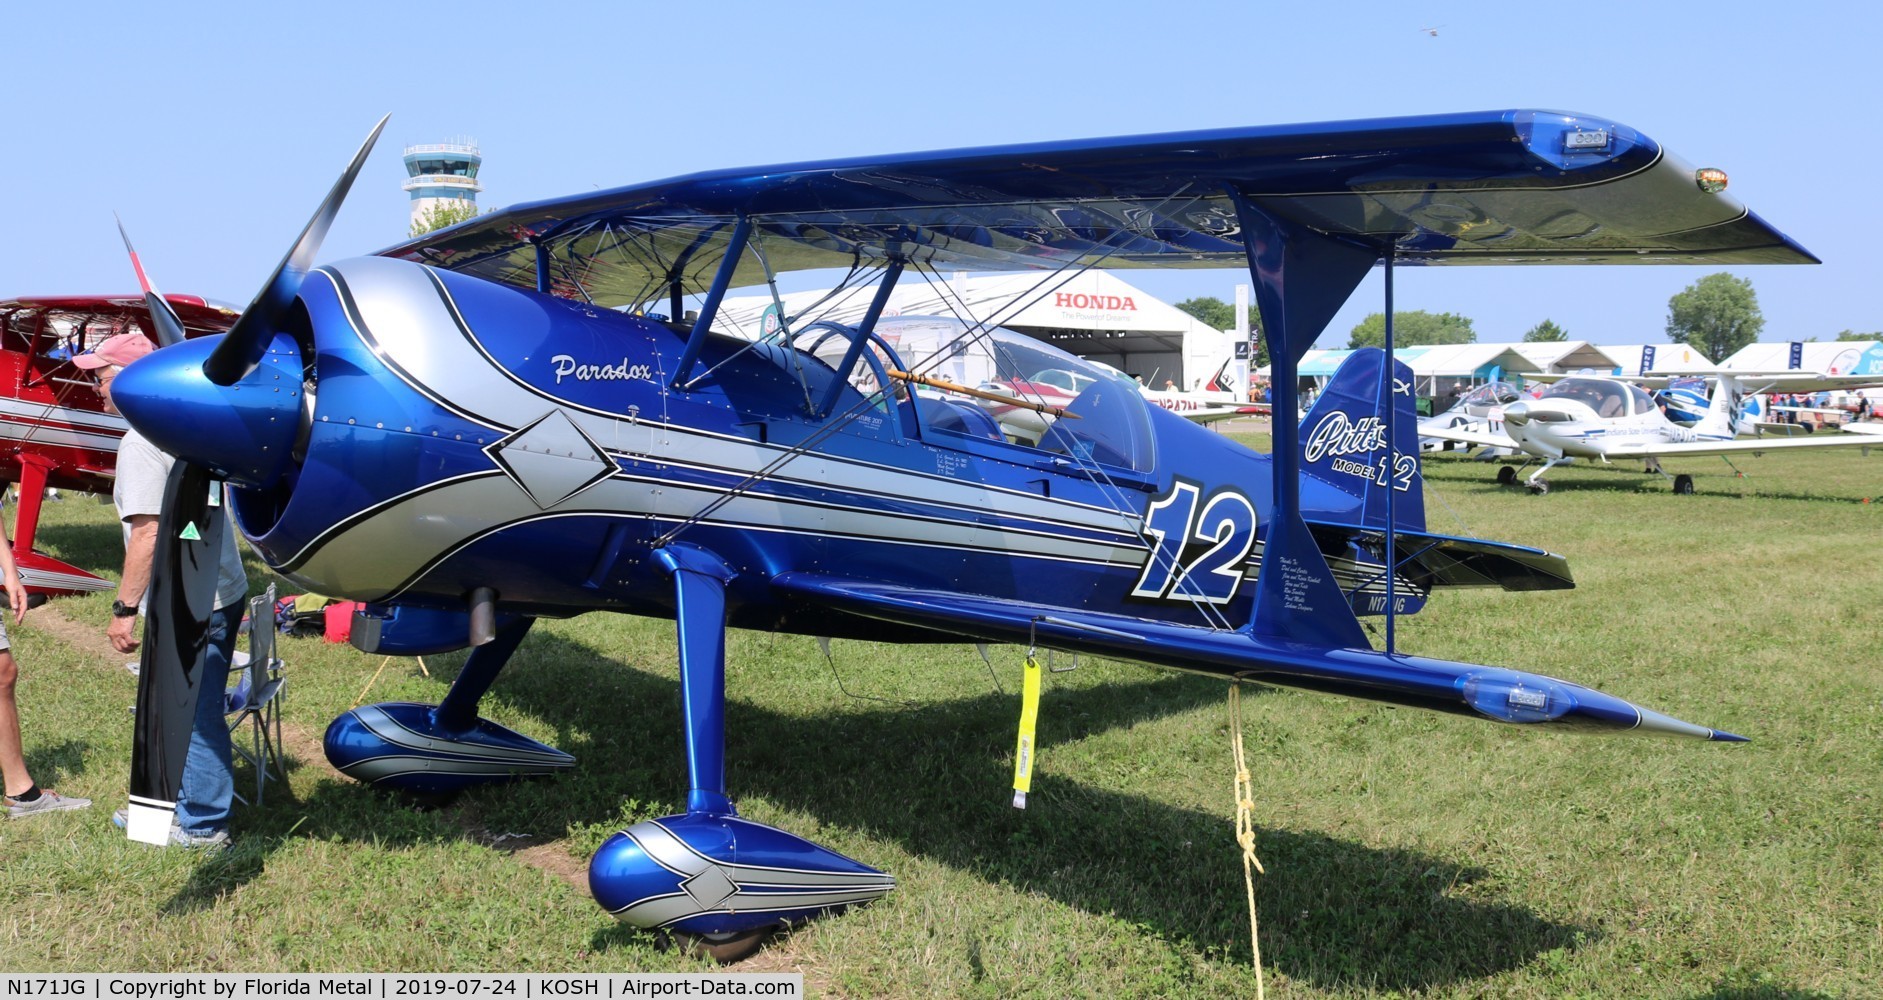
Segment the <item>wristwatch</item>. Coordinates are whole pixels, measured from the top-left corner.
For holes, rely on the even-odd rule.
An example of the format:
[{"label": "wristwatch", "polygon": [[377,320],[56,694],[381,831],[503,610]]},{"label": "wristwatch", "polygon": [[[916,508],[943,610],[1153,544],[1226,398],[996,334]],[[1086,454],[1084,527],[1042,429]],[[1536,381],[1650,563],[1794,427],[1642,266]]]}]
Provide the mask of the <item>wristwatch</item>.
[{"label": "wristwatch", "polygon": [[115,618],[129,618],[137,616],[139,612],[136,605],[128,605],[120,600],[114,599],[111,606],[111,615]]}]

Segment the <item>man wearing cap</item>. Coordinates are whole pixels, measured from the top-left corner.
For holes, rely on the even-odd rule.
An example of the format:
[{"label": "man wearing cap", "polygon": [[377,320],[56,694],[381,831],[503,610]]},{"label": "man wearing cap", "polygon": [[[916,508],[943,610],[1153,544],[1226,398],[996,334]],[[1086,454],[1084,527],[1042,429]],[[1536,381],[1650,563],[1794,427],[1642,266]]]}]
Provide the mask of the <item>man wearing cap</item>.
[{"label": "man wearing cap", "polygon": [[[170,840],[171,845],[219,848],[227,843],[227,824],[233,798],[232,746],[223,713],[229,666],[248,588],[231,521],[225,518],[215,609],[210,618],[194,723]],[[134,627],[144,604],[152,573],[164,491],[174,459],[132,429],[127,431],[118,450],[113,500],[123,528],[126,557],[107,635],[116,651],[127,654],[137,651],[140,641]],[[92,351],[73,358],[75,366],[96,371],[100,389],[111,410],[110,387],[120,369],[155,349],[144,335],[132,333],[107,338]],[[123,811],[113,820],[122,825]]]}]

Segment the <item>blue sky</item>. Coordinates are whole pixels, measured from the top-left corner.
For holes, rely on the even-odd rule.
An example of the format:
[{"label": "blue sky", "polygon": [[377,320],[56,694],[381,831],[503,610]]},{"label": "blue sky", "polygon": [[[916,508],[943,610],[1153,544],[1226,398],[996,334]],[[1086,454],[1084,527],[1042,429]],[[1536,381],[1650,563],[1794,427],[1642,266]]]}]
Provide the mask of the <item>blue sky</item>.
[{"label": "blue sky", "polygon": [[[1735,196],[1825,260],[1824,266],[1747,268],[1767,320],[1764,340],[1831,338],[1843,329],[1883,330],[1875,252],[1863,244],[1883,213],[1865,188],[1883,161],[1873,113],[1883,13],[1872,3],[1346,3],[1106,3],[793,4],[724,2],[686,6],[342,3],[319,4],[13,4],[7,14],[4,156],[0,154],[0,295],[109,293],[136,287],[110,218],[118,210],[162,288],[246,304],[374,120],[390,110],[389,129],[325,245],[323,260],[369,252],[402,239],[409,216],[398,147],[470,135],[483,147],[486,208],[716,168],[877,153],[1230,126],[1517,107],[1582,111],[1635,126],[1691,162],[1726,169]],[[1598,344],[1662,341],[1668,296],[1715,269],[1687,267],[1408,268],[1398,279],[1399,308],[1457,312],[1473,318],[1480,341],[1515,339],[1545,317]],[[1230,271],[1155,275],[1139,283],[1171,301],[1199,294],[1229,299],[1241,275]],[[1334,321],[1321,342],[1344,344],[1349,328],[1380,305],[1377,276]]]}]

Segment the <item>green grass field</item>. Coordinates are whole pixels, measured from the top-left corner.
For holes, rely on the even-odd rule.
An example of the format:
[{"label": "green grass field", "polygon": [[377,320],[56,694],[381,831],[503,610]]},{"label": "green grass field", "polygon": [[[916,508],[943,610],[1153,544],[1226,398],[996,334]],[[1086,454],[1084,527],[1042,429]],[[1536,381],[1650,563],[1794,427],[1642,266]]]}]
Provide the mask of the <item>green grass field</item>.
[{"label": "green grass field", "polygon": [[[1559,468],[1546,498],[1491,484],[1495,466],[1447,456],[1426,463],[1432,529],[1539,545],[1569,556],[1579,589],[1547,594],[1449,593],[1398,627],[1403,651],[1525,668],[1583,682],[1689,720],[1751,736],[1749,745],[1555,734],[1287,690],[1255,689],[1243,700],[1261,857],[1270,873],[1257,884],[1269,994],[1280,997],[1883,997],[1883,455],[1838,451],[1744,460],[1744,480],[1716,459],[1687,461],[1699,494],[1684,498],[1632,468]],[[609,919],[584,893],[585,857],[622,824],[679,810],[685,785],[671,623],[599,616],[540,625],[485,702],[486,715],[575,753],[581,766],[561,779],[482,791],[424,812],[336,776],[317,749],[326,723],[356,700],[381,659],[317,641],[286,640],[292,782],[236,816],[236,847],[213,858],[128,843],[107,821],[125,791],[135,682],[103,640],[109,594],[37,609],[15,633],[28,759],[40,782],[100,800],[92,810],[0,825],[0,970],[254,970],[667,971],[707,967]],[[832,647],[846,696],[811,638],[736,632],[730,648],[729,780],[740,810],[895,873],[900,887],[882,902],[782,935],[743,968],[802,972],[816,996],[1253,996],[1247,921],[1233,815],[1224,685],[1092,659],[1047,679],[1034,793],[1025,813],[1008,806],[1021,651],[993,649],[1001,693],[970,645],[903,648],[842,641]],[[82,497],[46,506],[44,548],[112,576],[121,555],[109,508]],[[390,664],[369,699],[437,701],[459,657]]]}]

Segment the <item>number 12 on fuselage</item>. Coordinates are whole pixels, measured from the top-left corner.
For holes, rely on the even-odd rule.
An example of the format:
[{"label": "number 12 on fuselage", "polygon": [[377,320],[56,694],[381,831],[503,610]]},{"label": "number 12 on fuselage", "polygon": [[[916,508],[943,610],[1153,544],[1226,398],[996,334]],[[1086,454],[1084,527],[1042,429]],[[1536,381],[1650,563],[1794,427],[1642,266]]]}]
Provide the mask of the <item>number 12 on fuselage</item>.
[{"label": "number 12 on fuselage", "polygon": [[[1133,597],[1214,604],[1228,604],[1243,580],[1243,567],[1254,545],[1257,522],[1255,506],[1244,494],[1232,488],[1220,489],[1203,502],[1199,485],[1177,479],[1169,492],[1155,500],[1147,510],[1141,531],[1151,548],[1139,579],[1131,593]],[[1202,545],[1204,550],[1186,560],[1187,553]]]}]

